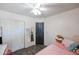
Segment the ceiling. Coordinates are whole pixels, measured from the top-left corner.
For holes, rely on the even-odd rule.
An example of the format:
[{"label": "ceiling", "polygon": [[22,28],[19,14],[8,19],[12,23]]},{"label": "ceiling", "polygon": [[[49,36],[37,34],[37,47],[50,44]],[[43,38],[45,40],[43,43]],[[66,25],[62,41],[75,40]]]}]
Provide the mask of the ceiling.
[{"label": "ceiling", "polygon": [[40,4],[40,7],[44,9],[45,10],[41,10],[42,14],[40,15],[34,15],[31,11],[35,5],[34,3],[0,3],[0,10],[2,10],[10,12],[19,14],[32,17],[47,17],[58,14],[59,13],[65,12],[66,11],[71,10],[75,8],[79,8],[79,4],[77,3],[46,3],[42,4],[44,3]]}]

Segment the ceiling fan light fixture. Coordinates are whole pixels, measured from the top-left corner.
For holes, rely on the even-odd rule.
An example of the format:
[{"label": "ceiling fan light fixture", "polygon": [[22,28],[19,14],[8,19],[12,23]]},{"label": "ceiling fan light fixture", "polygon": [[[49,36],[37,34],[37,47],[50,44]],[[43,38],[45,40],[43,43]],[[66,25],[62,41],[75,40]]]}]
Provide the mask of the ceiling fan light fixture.
[{"label": "ceiling fan light fixture", "polygon": [[34,13],[34,15],[41,15],[41,13],[38,9],[34,9],[33,8],[32,13]]},{"label": "ceiling fan light fixture", "polygon": [[33,8],[32,13],[34,13],[34,15],[37,15],[37,11],[34,9]]}]

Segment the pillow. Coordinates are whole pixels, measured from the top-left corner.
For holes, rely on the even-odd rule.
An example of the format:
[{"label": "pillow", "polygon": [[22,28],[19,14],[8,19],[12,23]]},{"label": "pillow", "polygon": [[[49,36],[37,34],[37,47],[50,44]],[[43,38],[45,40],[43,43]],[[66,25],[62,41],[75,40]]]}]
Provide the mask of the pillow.
[{"label": "pillow", "polygon": [[79,44],[75,42],[76,43],[72,43],[68,48],[67,46],[67,49],[72,51],[73,50],[78,46],[79,46]]}]

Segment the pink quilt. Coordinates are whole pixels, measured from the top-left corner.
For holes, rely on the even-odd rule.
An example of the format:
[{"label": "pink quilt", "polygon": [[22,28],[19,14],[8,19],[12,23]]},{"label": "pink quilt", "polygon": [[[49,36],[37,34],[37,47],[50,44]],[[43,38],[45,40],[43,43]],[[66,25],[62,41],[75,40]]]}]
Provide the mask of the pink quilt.
[{"label": "pink quilt", "polygon": [[70,51],[69,51],[64,48],[59,47],[53,44],[50,45],[42,50],[35,55],[74,55],[74,53]]}]

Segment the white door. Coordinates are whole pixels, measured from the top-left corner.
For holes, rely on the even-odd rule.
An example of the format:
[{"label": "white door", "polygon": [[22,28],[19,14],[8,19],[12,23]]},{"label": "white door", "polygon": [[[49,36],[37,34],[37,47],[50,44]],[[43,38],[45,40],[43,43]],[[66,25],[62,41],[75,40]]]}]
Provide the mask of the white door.
[{"label": "white door", "polygon": [[[22,21],[9,21],[5,23],[4,30],[3,29],[4,33],[3,36],[5,37],[4,40],[12,50],[12,51],[16,51],[16,50],[24,48],[24,22]],[[7,41],[6,42],[6,40],[7,40]]]},{"label": "white door", "polygon": [[14,40],[12,40],[12,46],[14,47],[12,47],[14,51],[19,49],[24,48],[24,22],[15,22],[15,24],[13,25],[15,25],[13,30],[14,36]]}]

